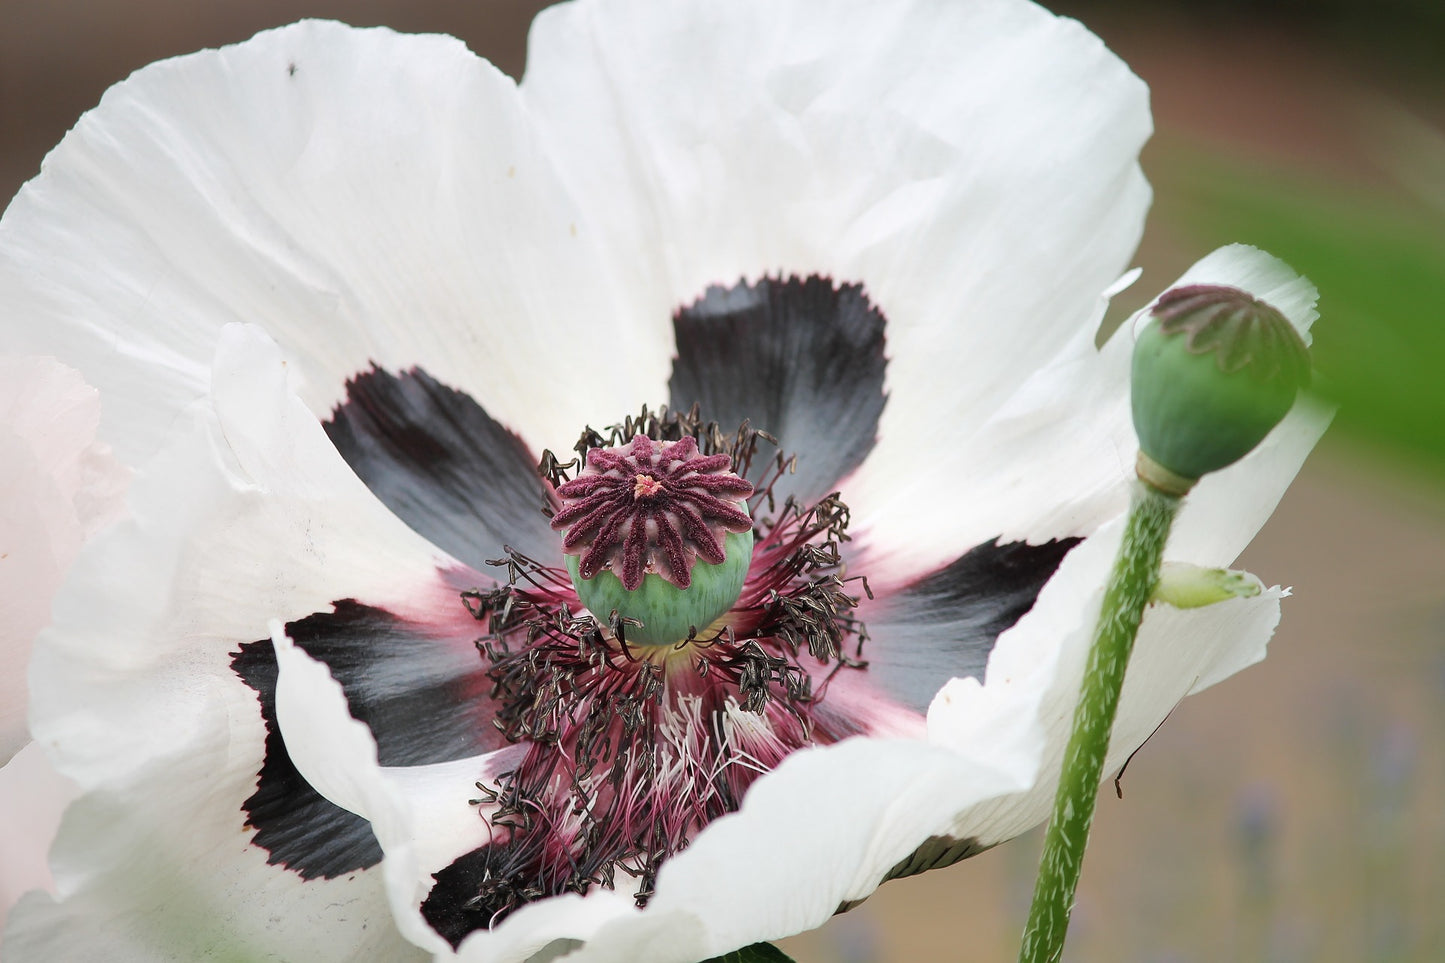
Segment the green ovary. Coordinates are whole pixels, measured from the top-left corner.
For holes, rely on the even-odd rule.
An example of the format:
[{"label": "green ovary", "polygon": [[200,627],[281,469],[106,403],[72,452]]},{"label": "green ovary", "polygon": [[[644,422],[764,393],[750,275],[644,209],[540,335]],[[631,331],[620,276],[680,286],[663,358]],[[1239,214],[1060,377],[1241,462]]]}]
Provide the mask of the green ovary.
[{"label": "green ovary", "polygon": [[745,582],[753,551],[753,533],[728,533],[724,543],[725,558],[722,563],[714,565],[698,560],[691,570],[692,585],[686,589],[679,588],[657,574],[646,574],[637,591],[628,591],[612,571],[604,569],[590,580],[579,576],[579,557],[568,554],[565,561],[580,600],[600,622],[606,623],[614,610],[620,617],[639,621],[641,626],[627,624],[622,631],[628,642],[646,645],[670,645],[686,640],[690,634],[701,633],[717,619],[729,611],[740,595]]}]

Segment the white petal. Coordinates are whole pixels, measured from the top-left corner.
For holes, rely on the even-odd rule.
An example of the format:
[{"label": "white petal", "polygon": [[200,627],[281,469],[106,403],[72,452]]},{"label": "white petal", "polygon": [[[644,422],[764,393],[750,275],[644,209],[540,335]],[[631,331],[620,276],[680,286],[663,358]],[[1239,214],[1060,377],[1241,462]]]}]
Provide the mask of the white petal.
[{"label": "white petal", "polygon": [[[532,136],[512,82],[453,39],[308,21],[262,34],[247,43],[154,64],[112,89],[47,158],[41,175],[25,187],[0,221],[0,293],[7,346],[59,355],[80,369],[105,397],[103,436],[133,465],[151,451],[183,405],[204,394],[216,337],[228,321],[260,323],[282,344],[298,370],[298,389],[313,411],[324,414],[341,395],[344,378],[374,362],[395,369],[419,363],[442,381],[478,396],[492,414],[539,443],[568,448],[585,421],[609,422],[659,394],[666,380],[665,313],[647,325],[605,273],[597,236],[559,183]],[[628,378],[596,377],[568,397],[538,398],[539,373],[576,371],[577,358],[626,357]]]},{"label": "white petal", "polygon": [[[974,679],[955,680],[943,688],[929,711],[929,742],[959,749],[991,744],[1020,758],[1042,758],[1039,782],[1024,792],[1008,793],[961,806],[947,834],[987,845],[1011,838],[1047,818],[1085,659],[1103,589],[1122,528],[1121,510],[1133,461],[1125,393],[1129,338],[1116,337],[1099,359],[1082,338],[1024,386],[996,417],[998,427],[1047,451],[1090,465],[1094,474],[1081,474],[1074,468],[1047,477],[1055,485],[1067,478],[1071,491],[1094,499],[1093,518],[1116,516],[1069,555],[1028,614],[998,640],[982,687]],[[1147,738],[1179,700],[1260,659],[1278,620],[1278,601],[1285,593],[1276,588],[1251,599],[1238,599],[1187,612],[1160,605],[1148,610],[1131,665],[1107,765],[1111,773]],[[1196,508],[1191,497],[1169,546],[1169,556],[1209,564],[1229,562],[1263,521],[1324,427],[1319,412],[1306,404],[1248,460],[1220,475]],[[1067,534],[1079,530],[1061,526],[1082,499],[1065,494],[1063,509],[1034,490],[1035,516],[1050,520],[1037,528],[1001,526],[1005,537]],[[979,468],[998,499],[1017,498],[1021,475],[1006,472],[1008,446],[995,455]],[[1280,278],[1277,272],[1255,272],[1257,257],[1223,262],[1235,273],[1212,281],[1247,285],[1252,277]],[[1097,418],[1099,426],[1075,415],[1070,435],[1051,430],[1051,423],[1067,419],[1070,405]],[[1121,465],[1090,455],[1110,448],[1124,453]],[[704,930],[721,911],[699,912],[693,925]],[[1000,738],[999,720],[1013,721],[1013,739]],[[1021,720],[1034,720],[1038,726],[1018,728]],[[936,511],[933,518],[947,520],[948,511]]]},{"label": "white petal", "polygon": [[[452,957],[452,949],[423,919],[418,908],[432,885],[431,874],[487,840],[487,826],[467,800],[475,795],[475,781],[490,781],[515,761],[511,750],[439,766],[385,769],[377,764],[375,743],[366,727],[349,716],[345,696],[326,668],[293,645],[278,629],[275,636],[281,673],[277,696],[279,713],[293,761],[310,782],[335,802],[369,818],[386,855],[382,864],[396,921],[409,940],[441,957]],[[526,960],[556,940],[586,939],[601,922],[631,911],[631,900],[618,892],[600,891],[584,899],[568,895],[523,908],[494,930],[475,934],[464,944],[462,958],[501,963]]]},{"label": "white petal", "polygon": [[52,857],[60,903],[37,891],[26,896],[12,913],[3,948],[6,961],[99,960],[144,963],[161,960],[423,959],[398,937],[371,871],[335,880],[306,882],[265,862],[263,851],[246,845],[236,832],[225,791],[230,788],[211,765],[196,764],[226,749],[214,745],[186,760],[173,760],[144,786],[109,787],[107,792],[85,795],[68,809]]},{"label": "white petal", "polygon": [[[505,963],[586,940],[572,960],[693,961],[821,924],[844,903],[867,896],[892,869],[932,835],[949,830],[960,813],[983,800],[1020,792],[1034,781],[1039,740],[1033,717],[1007,712],[989,721],[988,737],[955,751],[916,740],[853,739],[834,747],[797,753],[750,789],[740,813],[716,821],[662,869],[657,895],[644,913],[635,911],[628,896],[608,890],[544,900],[519,910],[493,930],[475,932],[460,946],[460,959]],[[368,815],[386,851],[385,867],[398,917],[410,938],[435,950],[439,941],[415,912],[427,879],[417,861],[416,844],[423,835],[452,832],[419,809],[450,798],[455,805],[469,788],[463,781],[441,795],[414,772],[379,768],[368,732],[347,716],[345,699],[322,665],[283,641],[278,645],[288,744],[308,779],[335,799]],[[476,843],[475,826],[455,848],[455,856]],[[457,804],[478,825],[474,810]]]},{"label": "white petal", "polygon": [[1302,397],[1281,424],[1246,458],[1224,470],[1204,476],[1187,497],[1169,544],[1170,557],[1210,565],[1228,565],[1240,554],[1272,514],[1287,487],[1334,417],[1333,407],[1311,397]]},{"label": "white petal", "polygon": [[[929,739],[951,745],[977,738],[976,714],[1012,704],[1015,712],[1037,718],[1045,741],[1039,783],[1024,793],[990,802],[961,816],[951,833],[993,844],[1013,837],[1047,819],[1108,569],[1117,547],[1124,523],[1119,519],[1078,547],[1067,557],[1030,612],[998,640],[981,690],[972,680],[954,680],[940,691],[929,711]],[[1183,698],[1260,659],[1279,619],[1279,601],[1286,593],[1274,587],[1253,598],[1232,600],[1188,611],[1158,604],[1147,609],[1127,675],[1105,771],[1110,777]]]},{"label": "white petal", "polygon": [[0,422],[28,445],[40,468],[73,503],[73,511],[84,534],[91,534],[123,514],[123,489],[129,475],[116,465],[105,446],[94,443],[101,411],[97,392],[75,371],[49,358],[0,355]]},{"label": "white petal", "polygon": [[[1028,794],[981,807],[960,820],[955,833],[997,842],[1022,832],[1046,817],[1100,600],[1123,524],[1122,515],[1109,522],[1068,555],[1029,613],[1000,638],[992,654],[982,692],[969,680],[955,680],[944,687],[929,710],[930,739],[950,744],[975,737],[977,705],[1020,699],[1020,711],[1035,712],[1048,736],[1042,771],[1047,777]],[[1147,610],[1129,670],[1107,767],[1116,769],[1153,731],[1178,701],[1261,659],[1279,617],[1278,600],[1288,593],[1275,587],[1252,599],[1238,599],[1184,612],[1163,604]],[[1165,552],[1167,558],[1209,566],[1231,563],[1267,518],[1328,422],[1328,412],[1306,398],[1259,448],[1238,464],[1207,477],[1185,501]],[[1091,373],[1093,388],[1079,395],[1081,407],[1106,413],[1105,438],[1092,452],[1078,437],[1093,438],[1091,427],[1080,417],[1055,437],[1055,443],[1081,458],[1049,479],[1067,478],[1069,491],[1100,483],[1118,458],[1117,503],[1124,502],[1137,446],[1128,427],[1127,366],[1133,326],[1125,325],[1106,345]],[[1234,245],[1203,260],[1185,276],[1189,283],[1231,284],[1286,307],[1291,320],[1303,328],[1313,319],[1313,288],[1274,259],[1251,248]],[[1067,533],[1044,525],[1036,533]]]},{"label": "white petal", "polygon": [[887,465],[880,449],[845,487],[845,497],[854,512],[854,534],[866,551],[868,577],[885,591],[951,562],[972,547],[992,539],[1038,543],[1048,539],[1089,534],[1125,509],[1137,446],[1128,405],[1130,344],[1116,336],[1100,350],[1094,347],[1091,323],[1060,347],[1054,357],[1020,379],[1012,392],[995,400],[990,411],[972,431],[952,429],[941,423],[937,439],[905,465]]},{"label": "white petal", "polygon": [[0,426],[0,613],[0,657],[6,669],[0,673],[0,765],[29,740],[26,728],[28,697],[25,672],[33,639],[50,619],[50,603],[70,561],[79,549],[82,537],[73,508],[50,478],[43,473],[29,446]]},{"label": "white petal", "polygon": [[255,789],[265,736],[255,694],[229,668],[238,644],[264,637],[269,618],[295,619],[349,596],[384,600],[405,593],[408,573],[431,573],[440,557],[377,504],[331,448],[314,416],[286,388],[286,370],[273,343],[240,326],[221,337],[213,400],[194,409],[189,424],[132,486],[132,519],[104,531],[83,552],[57,602],[57,622],[37,641],[33,674],[33,730],[63,772],[87,793],[66,814],[53,859],[60,903],[30,898],[11,917],[16,959],[187,957],[245,948],[257,958],[405,957],[411,951],[390,923],[384,886],[376,870],[310,882],[266,861],[267,853],[251,843],[241,804]]},{"label": "white petal", "polygon": [[[605,925],[570,960],[690,961],[821,924],[841,904],[867,896],[892,868],[935,833],[987,846],[1010,838],[1042,821],[1048,812],[1103,582],[1122,528],[1117,522],[1072,552],[1031,613],[1001,639],[985,685],[961,679],[944,688],[929,713],[929,741],[858,740],[796,754],[752,788],[740,813],[717,821],[663,869],[654,899],[646,910]],[[1258,596],[1185,612],[1162,606],[1149,610],[1128,676],[1108,765],[1112,774],[1185,694],[1260,656],[1278,618],[1278,589]]]},{"label": "white petal", "polygon": [[[1309,280],[1299,275],[1285,263],[1261,250],[1247,244],[1231,244],[1210,253],[1190,267],[1168,289],[1198,284],[1223,285],[1236,287],[1275,307],[1294,324],[1308,346],[1311,342],[1310,329],[1319,315],[1316,306],[1319,292]],[[1148,318],[1153,301],[1138,312],[1126,326],[1135,332]]]},{"label": "white petal", "polygon": [[739,813],[714,821],[687,849],[666,864],[659,876],[656,896],[644,912],[624,917],[600,929],[583,949],[567,958],[582,961],[647,961],[651,963],[686,963],[821,925],[843,904],[869,896],[890,870],[934,834],[945,832],[958,812],[983,801],[1016,792],[1035,780],[1037,757],[1011,750],[1030,739],[1031,718],[1001,717],[992,737],[956,751],[914,740],[853,739],[832,747],[796,753],[751,788]]},{"label": "white petal", "polygon": [[77,795],[77,786],[54,770],[38,745],[31,743],[14,755],[0,770],[0,933],[4,932],[8,911],[25,892],[38,889],[54,892],[54,884],[47,857],[65,808]]},{"label": "white petal", "polygon": [[858,484],[876,501],[901,488],[920,463],[944,456],[1091,316],[1098,293],[1118,277],[1138,240],[1149,195],[1135,158],[1150,129],[1145,86],[1078,24],[1010,0],[822,3],[611,0],[549,8],[535,22],[522,93],[566,169],[567,182],[612,233],[613,269],[633,287],[653,292],[652,312],[666,311],[701,294],[705,286],[773,272],[819,272],[863,284],[888,319],[889,392],[876,451]]},{"label": "white petal", "polygon": [[[927,459],[914,459],[912,478],[902,478],[895,492],[874,491],[866,477],[868,464],[846,492],[861,540],[869,547],[869,580],[886,587],[945,564],[972,546],[993,537],[1034,542],[1056,537],[1089,534],[1126,509],[1138,446],[1128,402],[1133,325],[1126,322],[1100,350],[1093,346],[1092,324],[1079,331],[1052,360],[1021,381],[971,436],[951,434]],[[1170,543],[1170,557],[1203,565],[1229,565],[1263,524],[1327,425],[1330,413],[1317,403],[1305,399],[1255,451],[1235,465],[1206,477],[1187,500]],[[1233,285],[1277,304],[1302,331],[1315,318],[1313,286],[1269,254],[1235,244],[1203,258],[1177,282]]]},{"label": "white petal", "polygon": [[[418,908],[435,882],[430,875],[488,840],[490,830],[468,800],[476,795],[476,781],[494,783],[500,773],[516,764],[516,750],[505,750],[482,757],[431,766],[384,768],[377,764],[375,743],[366,727],[348,716],[346,698],[326,667],[304,653],[278,632],[276,638],[281,675],[277,702],[293,761],[311,783],[338,803],[369,818],[387,856],[382,864],[396,921],[409,940],[441,957],[452,957],[451,947],[423,920]],[[471,936],[460,956],[495,963],[527,960],[556,940],[585,939],[600,923],[632,910],[632,900],[621,894],[605,890],[586,897],[565,896],[522,909],[495,930]]]},{"label": "white petal", "polygon": [[95,440],[100,405],[95,393],[76,372],[48,358],[0,356],[0,613],[0,663],[10,667],[0,675],[0,765],[28,740],[25,723],[28,699],[25,668],[34,636],[50,621],[51,600],[86,536],[120,515],[126,474]]},{"label": "white petal", "polygon": [[[393,843],[381,868],[390,881],[409,860],[405,848],[412,840],[404,827],[388,824],[406,806],[401,796],[386,780],[377,778],[376,743],[366,725],[350,717],[344,693],[325,666],[295,647],[276,620],[271,628],[279,669],[276,698],[278,717],[293,761],[309,782],[331,801],[351,811],[369,816],[377,836]],[[397,922],[403,933],[420,948],[436,953],[450,950],[443,939],[427,927],[417,912],[397,914]]]}]

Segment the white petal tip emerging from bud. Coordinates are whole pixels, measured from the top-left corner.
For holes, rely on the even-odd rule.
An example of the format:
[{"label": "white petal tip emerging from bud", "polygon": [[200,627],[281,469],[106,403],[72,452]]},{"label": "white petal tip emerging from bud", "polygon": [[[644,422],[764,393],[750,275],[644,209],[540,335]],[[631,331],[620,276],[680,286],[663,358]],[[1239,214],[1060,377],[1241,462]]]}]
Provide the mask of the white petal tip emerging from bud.
[{"label": "white petal tip emerging from bud", "polygon": [[1154,603],[1164,603],[1179,609],[1199,608],[1236,598],[1251,598],[1259,595],[1263,589],[1262,583],[1253,575],[1245,571],[1202,567],[1180,562],[1164,562],[1150,600]]}]

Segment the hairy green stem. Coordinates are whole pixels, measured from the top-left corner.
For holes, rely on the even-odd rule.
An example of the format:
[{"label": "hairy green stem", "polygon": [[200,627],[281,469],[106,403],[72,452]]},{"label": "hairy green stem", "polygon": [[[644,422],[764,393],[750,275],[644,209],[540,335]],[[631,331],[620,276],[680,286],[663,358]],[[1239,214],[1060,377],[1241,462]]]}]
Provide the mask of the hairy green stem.
[{"label": "hairy green stem", "polygon": [[1164,546],[1181,499],[1136,480],[1124,537],[1106,590],[1086,669],[1044,846],[1033,901],[1020,952],[1020,963],[1057,963],[1061,957],[1123,681],[1143,613],[1158,578]]}]

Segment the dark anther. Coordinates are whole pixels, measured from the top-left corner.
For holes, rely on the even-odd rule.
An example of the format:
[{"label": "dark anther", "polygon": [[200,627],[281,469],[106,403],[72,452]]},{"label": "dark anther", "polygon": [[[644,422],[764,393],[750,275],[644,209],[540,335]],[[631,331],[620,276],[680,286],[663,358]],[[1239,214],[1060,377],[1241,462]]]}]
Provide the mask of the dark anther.
[{"label": "dark anther", "polygon": [[[639,907],[652,896],[659,867],[711,821],[738,808],[750,784],[794,749],[848,736],[816,721],[815,708],[836,672],[861,667],[866,628],[854,614],[868,582],[846,572],[848,508],[834,493],[806,507],[788,498],[775,505],[772,486],[795,465],[768,434],[745,425],[726,433],[694,409],[684,412],[642,410],[605,430],[584,430],[571,462],[545,452],[537,469],[554,490],[572,482],[591,449],[619,446],[639,436],[664,444],[690,439],[701,456],[726,455],[735,475],[755,479],[748,503],[756,543],[743,593],[718,632],[694,632],[674,645],[642,647],[626,641],[630,621],[613,612],[585,614],[565,569],[547,566],[512,549],[495,561],[499,585],[463,591],[461,600],[480,629],[476,647],[485,664],[496,708],[494,722],[504,737],[527,748],[513,769],[477,786],[476,805],[492,830],[490,843],[474,852],[446,879],[464,887],[471,926],[491,926],[530,900],[631,879]],[[758,462],[763,442],[774,446],[766,464]]]}]

